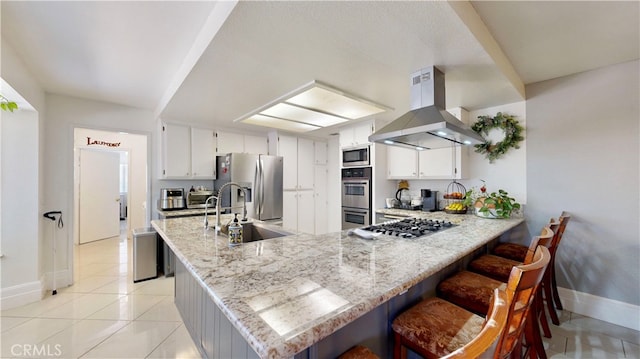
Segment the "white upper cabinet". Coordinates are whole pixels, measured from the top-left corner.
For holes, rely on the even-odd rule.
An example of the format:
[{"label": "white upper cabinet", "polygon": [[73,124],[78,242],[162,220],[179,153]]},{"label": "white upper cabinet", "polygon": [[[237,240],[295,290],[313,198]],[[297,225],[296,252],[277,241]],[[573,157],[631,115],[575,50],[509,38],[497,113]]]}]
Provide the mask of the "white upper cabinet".
[{"label": "white upper cabinet", "polygon": [[461,179],[463,174],[462,168],[463,162],[463,154],[466,154],[465,148],[458,146],[452,146],[454,147],[429,150],[419,151],[419,179]]},{"label": "white upper cabinet", "polygon": [[374,129],[372,121],[359,124],[343,128],[339,131],[340,141],[340,147],[345,148],[352,147],[369,144],[368,136],[373,133]]},{"label": "white upper cabinet", "polygon": [[290,136],[280,135],[279,138],[278,155],[283,157],[283,188],[286,190],[313,189],[314,185],[314,141],[303,138],[298,138]]},{"label": "white upper cabinet", "polygon": [[244,135],[244,152],[252,154],[268,154],[268,146],[267,137],[265,136],[248,135]]},{"label": "white upper cabinet", "polygon": [[387,177],[389,179],[414,179],[418,177],[417,163],[417,151],[415,150],[394,146],[387,146],[387,170],[388,168]]},{"label": "white upper cabinet", "polygon": [[191,127],[191,172],[193,178],[211,179],[216,177],[216,164],[215,160],[216,152],[216,132],[210,129],[195,128]]},{"label": "white upper cabinet", "polygon": [[162,144],[163,160],[162,177],[166,179],[216,179],[215,166],[215,155],[216,141],[215,132],[210,129],[197,128],[182,124],[164,123],[162,126]]},{"label": "white upper cabinet", "polygon": [[191,144],[190,135],[190,127],[185,125],[164,123],[162,127],[163,149],[163,156],[164,160],[162,174],[163,178],[183,178],[191,176],[190,159]]},{"label": "white upper cabinet", "polygon": [[240,153],[244,152],[244,135],[236,133],[228,132],[218,131],[218,148],[217,152],[221,154],[232,153]]},{"label": "white upper cabinet", "polygon": [[315,154],[314,159],[315,157],[315,164],[318,165],[326,165],[328,160],[327,154],[328,148],[328,144],[325,142],[319,141],[315,141],[314,144]]},{"label": "white upper cabinet", "polygon": [[283,157],[283,189],[287,190],[296,189],[298,188],[298,145],[296,137],[286,136],[280,135],[278,142],[278,155]]},{"label": "white upper cabinet", "polygon": [[315,152],[314,147],[314,142],[311,140],[302,138],[298,138],[297,151],[298,173],[298,189],[314,189],[314,156]]},{"label": "white upper cabinet", "polygon": [[230,132],[218,131],[217,141],[218,145],[218,149],[217,152],[221,154],[232,153],[242,153],[263,154],[267,154],[268,150],[266,135],[265,137],[253,135],[248,135]]}]

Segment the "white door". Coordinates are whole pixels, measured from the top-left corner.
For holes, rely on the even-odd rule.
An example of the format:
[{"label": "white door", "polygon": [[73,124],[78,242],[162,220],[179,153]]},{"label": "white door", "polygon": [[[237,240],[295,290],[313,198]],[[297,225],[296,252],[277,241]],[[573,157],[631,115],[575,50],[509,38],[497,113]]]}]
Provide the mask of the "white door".
[{"label": "white door", "polygon": [[116,152],[100,151],[85,149],[80,149],[79,206],[79,243],[86,243],[119,235],[120,230],[119,221],[119,207],[120,203],[119,182],[120,153]]}]

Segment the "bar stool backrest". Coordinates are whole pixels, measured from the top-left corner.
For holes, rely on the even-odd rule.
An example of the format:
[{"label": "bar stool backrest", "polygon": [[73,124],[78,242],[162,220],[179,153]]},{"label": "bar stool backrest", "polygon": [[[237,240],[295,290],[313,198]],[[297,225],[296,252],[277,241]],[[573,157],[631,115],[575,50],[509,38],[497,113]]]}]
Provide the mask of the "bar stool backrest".
[{"label": "bar stool backrest", "polygon": [[508,297],[506,291],[500,290],[496,288],[493,295],[485,322],[481,331],[474,339],[455,351],[441,358],[442,359],[450,359],[477,358],[489,353],[496,346],[497,342],[505,327],[509,310],[509,306]]},{"label": "bar stool backrest", "polygon": [[[546,268],[550,261],[551,257],[549,250],[545,246],[539,245],[535,252],[533,260],[530,264],[523,264],[512,268],[506,289],[509,305],[509,311],[505,328],[497,344],[494,358],[509,358],[514,351],[518,348],[519,341],[522,336],[524,328],[525,320],[531,307],[537,288],[541,281]],[[553,236],[553,232],[549,229],[550,233],[544,233],[545,240],[548,236]]]},{"label": "bar stool backrest", "polygon": [[560,223],[552,220],[550,224],[544,227],[543,228],[540,235],[532,238],[525,257],[523,264],[527,264],[532,263],[536,250],[538,246],[542,246],[546,247],[551,250],[553,244],[554,234],[554,228],[557,229]]}]

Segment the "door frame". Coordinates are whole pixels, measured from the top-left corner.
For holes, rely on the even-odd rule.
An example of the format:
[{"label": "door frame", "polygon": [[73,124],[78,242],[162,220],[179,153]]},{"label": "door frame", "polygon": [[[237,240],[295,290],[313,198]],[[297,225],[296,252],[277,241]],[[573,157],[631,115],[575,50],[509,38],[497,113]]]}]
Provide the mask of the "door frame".
[{"label": "door frame", "polygon": [[[76,170],[78,165],[79,152],[77,149],[85,146],[81,146],[75,142],[75,135],[76,129],[83,130],[91,130],[107,132],[126,135],[127,134],[138,135],[146,137],[146,171],[147,173],[145,187],[146,192],[145,199],[146,207],[144,211],[145,215],[145,222],[149,224],[151,217],[151,189],[153,172],[152,161],[152,131],[138,131],[121,128],[109,128],[105,127],[80,124],[75,123],[70,126],[70,149],[72,153],[72,160],[68,170],[72,174],[67,185],[71,190],[71,194],[67,208],[71,209],[73,214],[69,220],[72,235],[69,238],[69,244],[67,250],[67,265],[69,269],[69,275],[68,280],[70,286],[74,281],[74,257],[75,245],[79,243],[79,224],[77,221],[77,211],[79,202],[78,193],[79,188],[78,183],[78,178],[79,174]],[[131,149],[124,149],[113,150],[118,152],[127,151],[128,155],[129,166],[131,166],[131,160],[132,156]],[[127,195],[129,200],[131,188],[131,171],[128,172],[128,182]],[[130,216],[127,216],[127,225],[128,231],[130,234]]]}]

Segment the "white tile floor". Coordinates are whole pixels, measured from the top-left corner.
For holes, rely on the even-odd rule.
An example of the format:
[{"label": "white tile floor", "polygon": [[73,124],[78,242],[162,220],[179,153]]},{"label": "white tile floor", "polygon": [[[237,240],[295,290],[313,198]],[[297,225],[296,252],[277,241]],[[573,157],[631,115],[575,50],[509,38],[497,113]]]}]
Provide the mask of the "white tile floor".
[{"label": "white tile floor", "polygon": [[50,291],[42,301],[1,312],[0,321],[0,354],[2,358],[45,357],[72,358],[201,358],[188,333],[173,302],[174,286],[173,278],[160,278],[134,284],[132,277],[132,241],[122,236],[75,247],[74,285],[66,288],[58,288],[58,295],[52,296]]},{"label": "white tile floor", "polygon": [[[173,278],[160,278],[134,284],[132,279],[131,260],[131,240],[120,237],[77,246],[75,252],[75,282],[73,286],[59,289],[56,296],[47,295],[42,301],[0,312],[0,353],[2,358],[43,357],[80,358],[200,358],[199,354],[180,318],[173,301]],[[565,311],[561,313],[561,326],[551,326],[553,338],[544,340],[548,358],[640,358],[640,332],[631,330]]]}]

